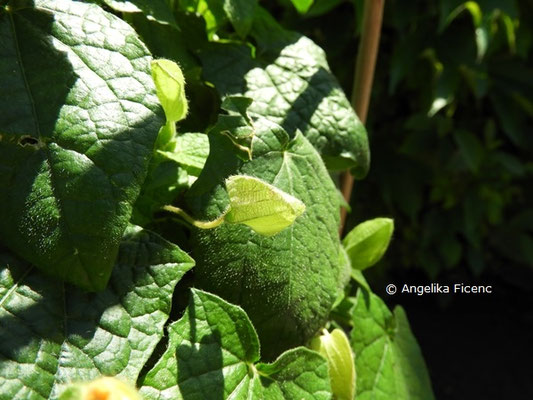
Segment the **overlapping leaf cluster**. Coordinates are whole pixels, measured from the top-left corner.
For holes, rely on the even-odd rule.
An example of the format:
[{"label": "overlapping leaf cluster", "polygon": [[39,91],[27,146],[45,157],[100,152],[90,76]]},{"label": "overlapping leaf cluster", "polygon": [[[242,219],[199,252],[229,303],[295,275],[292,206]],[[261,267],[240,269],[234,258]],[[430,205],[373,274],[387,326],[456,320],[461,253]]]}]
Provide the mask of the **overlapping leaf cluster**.
[{"label": "overlapping leaf cluster", "polygon": [[[284,29],[255,1],[229,0],[104,0],[100,1],[36,0],[23,2],[0,1],[0,267],[0,399],[74,399],[82,393],[128,393],[135,384],[145,399],[321,399],[388,396],[400,399],[432,399],[431,388],[420,352],[401,309],[391,314],[365,282],[361,272],[382,257],[392,234],[392,220],[373,219],[347,236],[342,246],[338,233],[339,196],[329,173],[344,168],[361,178],[370,164],[366,133],[329,68],[324,52],[308,38]],[[201,232],[160,210],[185,208],[186,221],[215,228]],[[341,328],[324,334],[316,351],[304,347],[320,330],[332,325]],[[116,377],[129,384],[106,380],[84,384],[103,375]],[[313,2],[293,1],[299,12],[306,12]],[[188,288],[191,283],[209,291]],[[344,332],[351,330],[350,345]]]}]

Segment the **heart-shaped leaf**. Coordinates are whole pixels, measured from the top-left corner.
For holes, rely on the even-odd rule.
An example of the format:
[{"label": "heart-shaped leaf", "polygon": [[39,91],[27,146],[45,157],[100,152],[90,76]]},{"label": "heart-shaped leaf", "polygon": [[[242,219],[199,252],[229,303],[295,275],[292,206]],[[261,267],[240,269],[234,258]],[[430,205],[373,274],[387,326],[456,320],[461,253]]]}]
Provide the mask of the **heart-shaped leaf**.
[{"label": "heart-shaped leaf", "polygon": [[102,290],[110,277],[122,235],[130,219],[133,203],[138,195],[158,131],[162,123],[160,107],[150,73],[150,55],[131,27],[123,21],[97,6],[69,0],[35,0],[35,6],[16,10],[0,7],[0,188],[0,241],[43,271],[89,290]]}]

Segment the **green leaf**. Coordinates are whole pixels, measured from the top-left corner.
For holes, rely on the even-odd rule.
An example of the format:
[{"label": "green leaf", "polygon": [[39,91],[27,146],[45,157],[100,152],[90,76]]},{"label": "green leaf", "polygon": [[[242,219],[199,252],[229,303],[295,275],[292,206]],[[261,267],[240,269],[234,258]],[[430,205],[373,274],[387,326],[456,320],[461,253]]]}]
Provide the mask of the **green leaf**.
[{"label": "green leaf", "polygon": [[483,14],[478,2],[474,1],[468,1],[464,2],[455,0],[445,0],[440,3],[440,14],[439,29],[441,32],[454,20],[464,11],[468,11],[472,18],[473,24],[475,28],[479,28],[481,26],[483,18]]},{"label": "green leaf", "polygon": [[165,0],[100,0],[104,3],[116,11],[124,13],[143,13],[147,18],[160,23],[171,25],[177,27],[176,22],[173,16],[172,11]]},{"label": "green leaf", "polygon": [[[180,0],[179,5],[180,9],[189,13],[193,13],[199,15],[204,19],[206,31],[209,39],[213,39],[217,38],[215,34],[218,30],[226,25],[228,21],[227,15],[224,9],[224,5],[223,1],[217,0]],[[230,0],[223,0],[228,1]]]},{"label": "green leaf", "polygon": [[344,0],[313,0],[311,8],[306,13],[308,17],[317,17],[328,13],[338,6],[344,2]]},{"label": "green leaf", "polygon": [[394,223],[392,219],[386,218],[376,218],[364,222],[358,225],[349,232],[343,240],[343,245],[351,261],[352,268],[359,270],[363,270],[372,266],[380,260],[384,254],[390,242],[394,228]]},{"label": "green leaf", "polygon": [[326,361],[316,353],[304,348],[297,348],[284,354],[272,364],[255,364],[259,359],[259,342],[255,331],[248,317],[240,307],[228,303],[213,294],[193,289],[189,305],[183,317],[169,326],[169,342],[167,350],[141,383],[141,393],[146,400],[157,399],[228,399],[253,400],[262,398],[272,400],[331,399]]},{"label": "green leaf", "polygon": [[108,281],[122,235],[131,215],[132,205],[139,192],[161,121],[160,110],[150,74],[150,57],[145,47],[127,24],[96,6],[65,0],[35,0],[35,9],[24,9],[13,13],[0,9],[0,146],[0,241],[45,272],[90,290],[102,290]]},{"label": "green leaf", "polygon": [[296,9],[299,13],[305,14],[313,4],[314,0],[291,0],[292,3]]},{"label": "green leaf", "polygon": [[382,300],[374,294],[363,289],[358,290],[353,316],[353,329],[351,335],[351,344],[356,356],[357,386],[356,399],[361,400],[371,399],[376,400],[430,400],[434,398],[427,370],[419,347],[410,329],[404,310],[398,306],[394,309],[394,313],[390,312]]},{"label": "green leaf", "polygon": [[199,176],[204,166],[209,153],[209,143],[207,135],[199,133],[185,133],[176,136],[172,143],[174,147],[173,152],[159,150],[158,153],[169,159],[176,162],[183,167],[186,171],[194,176]]},{"label": "green leaf", "polygon": [[191,31],[190,27],[186,25],[185,21],[179,20],[179,28],[173,25],[163,24],[157,22],[149,19],[143,14],[139,13],[129,14],[127,19],[142,39],[143,43],[147,46],[154,58],[163,58],[172,60],[178,63],[188,81],[187,91],[190,87],[191,81],[190,77],[193,70],[199,69],[199,62],[189,49],[199,45],[203,40],[208,40],[205,35],[204,26],[198,27],[198,31]]},{"label": "green leaf", "polygon": [[296,218],[300,216],[305,210],[305,204],[298,199],[267,183],[259,179],[249,176],[237,175],[226,178],[226,188],[228,192],[230,206],[229,211],[225,216],[225,221],[231,223],[241,223],[249,226],[256,232],[266,236],[271,236],[278,233],[292,224]]},{"label": "green leaf", "polygon": [[181,278],[193,265],[193,260],[176,246],[154,234],[133,226],[128,228],[121,244],[119,256],[107,289],[97,294],[87,293],[58,281],[49,279],[33,267],[4,251],[0,252],[0,362],[0,385],[4,398],[25,400],[30,399],[57,398],[65,384],[75,381],[84,381],[94,379],[102,375],[116,376],[125,381],[135,382],[139,373],[163,335],[163,327],[169,315],[174,287]]},{"label": "green leaf", "polygon": [[366,279],[361,271],[361,270],[356,269],[352,269],[351,274],[351,278],[359,285],[364,288],[370,291],[370,287]]},{"label": "green leaf", "polygon": [[328,362],[328,366],[332,391],[332,393],[337,400],[353,400],[355,396],[356,373],[355,369],[354,356],[350,346],[350,343],[344,331],[335,328],[331,333],[326,330],[324,330],[322,335],[313,339],[310,345],[311,349],[317,351],[325,357]]},{"label": "green leaf", "polygon": [[[274,362],[270,364],[257,364],[256,368],[261,376],[261,382],[264,387],[264,399],[281,400],[331,400],[332,398],[327,363],[322,356],[305,348],[299,347],[285,352]],[[270,383],[272,379],[276,384]],[[254,396],[251,399],[255,400]]]},{"label": "green leaf", "polygon": [[[457,71],[453,68],[446,66],[438,76],[432,103],[428,112],[428,116],[432,117],[445,107],[451,104],[454,100],[454,96],[457,91],[460,81],[460,76]],[[442,69],[442,65],[438,66]]]},{"label": "green leaf", "polygon": [[161,209],[162,206],[172,203],[180,193],[189,188],[193,184],[194,177],[188,174],[179,164],[172,160],[165,159],[161,160],[162,156],[157,157],[157,155],[152,158],[156,162],[150,166],[150,171],[139,196],[135,204],[131,219],[133,223],[143,226],[152,222],[153,214]]},{"label": "green leaf", "polygon": [[[187,204],[196,221],[210,221],[216,219],[229,207],[229,197],[223,183],[232,175],[244,175],[256,177],[297,198],[305,204],[306,210],[291,226],[274,236],[267,237],[258,234],[245,225],[223,224],[213,230],[193,230],[196,281],[199,287],[217,294],[229,301],[241,305],[249,315],[260,337],[264,357],[272,359],[284,350],[306,342],[322,327],[336,298],[340,271],[338,226],[339,220],[339,202],[334,185],[317,152],[299,132],[292,141],[281,127],[263,118],[254,121],[254,134],[252,138],[252,159],[242,159],[233,141],[216,127],[209,134],[211,151],[201,175],[187,194]],[[283,334],[283,342],[277,339]]]},{"label": "green leaf", "polygon": [[223,8],[230,21],[238,35],[243,39],[246,37],[252,26],[255,11],[257,6],[258,0],[223,0]]},{"label": "green leaf", "polygon": [[353,111],[349,102],[335,78],[330,71],[323,50],[307,38],[297,33],[285,30],[269,15],[263,10],[258,8],[251,33],[257,42],[256,56],[252,58],[251,49],[247,46],[228,43],[214,43],[201,54],[205,78],[213,83],[220,94],[242,94],[254,99],[249,111],[251,116],[263,116],[279,124],[293,137],[299,129],[319,152],[330,169],[352,168],[356,177],[363,177],[369,168],[369,156],[368,143],[365,129]]},{"label": "green leaf", "polygon": [[218,117],[217,123],[210,132],[214,134],[219,133],[229,138],[234,146],[231,151],[238,151],[239,157],[246,161],[252,158],[252,142],[254,134],[254,127],[251,119],[246,110],[252,102],[251,98],[236,96],[229,96],[224,98],[222,103],[221,108],[226,111],[228,115],[222,114]]},{"label": "green leaf", "polygon": [[[491,25],[493,24],[492,18],[490,14],[486,14],[484,15],[478,2],[474,1],[470,1],[462,2],[451,11],[449,1],[443,1],[441,4],[441,15],[439,25],[439,29],[441,32],[455,19],[464,11],[468,11],[471,16],[475,34],[475,40],[477,48],[477,57],[479,61],[484,57],[489,45]],[[457,3],[455,0],[451,3]]]},{"label": "green leaf", "polygon": [[182,72],[179,66],[174,61],[163,59],[151,61],[151,66],[152,76],[156,87],[157,95],[165,112],[167,122],[176,122],[185,118],[188,111],[188,104],[185,95],[185,80]]}]

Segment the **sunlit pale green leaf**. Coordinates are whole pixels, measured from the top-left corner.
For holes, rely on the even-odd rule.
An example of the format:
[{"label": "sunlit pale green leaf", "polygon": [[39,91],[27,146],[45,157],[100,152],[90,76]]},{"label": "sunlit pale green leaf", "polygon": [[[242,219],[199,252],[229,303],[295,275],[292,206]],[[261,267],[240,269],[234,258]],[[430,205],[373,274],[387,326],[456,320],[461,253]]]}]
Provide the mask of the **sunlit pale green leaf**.
[{"label": "sunlit pale green leaf", "polygon": [[366,269],[379,261],[385,252],[391,239],[394,228],[393,220],[388,218],[377,218],[372,220],[366,221],[358,225],[349,232],[343,240],[343,244],[351,261],[352,268],[360,270]]},{"label": "sunlit pale green leaf", "polygon": [[306,13],[313,4],[314,0],[291,0],[292,4],[293,4],[297,11],[303,14]]},{"label": "sunlit pale green leaf", "polygon": [[182,120],[187,115],[188,109],[188,105],[185,93],[185,80],[182,72],[179,66],[174,61],[163,59],[158,59],[151,62],[152,75],[156,88],[158,97],[164,109],[167,120],[172,122]]},{"label": "sunlit pale green leaf", "polygon": [[226,181],[226,188],[228,192],[230,208],[225,217],[225,222],[245,224],[249,226],[256,232],[266,236],[271,236],[281,231],[292,224],[296,218],[300,216],[305,210],[305,204],[295,197],[286,193],[279,189],[257,178],[249,176],[236,175],[229,177]]},{"label": "sunlit pale green leaf", "polygon": [[441,13],[441,20],[439,24],[439,29],[442,30],[445,28],[464,11],[468,11],[470,13],[475,29],[481,26],[483,18],[483,14],[478,2],[474,1],[469,1],[463,2],[459,4],[454,8],[450,9],[450,5],[457,4],[457,1],[440,1]]},{"label": "sunlit pale green leaf", "polygon": [[349,340],[345,333],[339,329],[334,329],[331,333],[326,330],[318,337],[314,338],[311,343],[310,347],[324,356],[328,362],[328,366],[332,392],[336,400],[353,400],[355,395],[356,374],[354,357]]}]

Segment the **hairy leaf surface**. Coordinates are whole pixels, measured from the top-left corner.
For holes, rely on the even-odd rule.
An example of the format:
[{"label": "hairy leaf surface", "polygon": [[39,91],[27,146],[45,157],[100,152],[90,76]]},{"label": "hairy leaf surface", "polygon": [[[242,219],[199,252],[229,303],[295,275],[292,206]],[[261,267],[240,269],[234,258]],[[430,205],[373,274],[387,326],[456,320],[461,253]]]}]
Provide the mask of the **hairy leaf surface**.
[{"label": "hairy leaf surface", "polygon": [[230,205],[224,182],[231,175],[246,175],[258,178],[299,199],[305,206],[305,212],[290,226],[274,236],[265,237],[242,225],[224,224],[217,228],[205,231],[194,230],[194,256],[197,262],[196,277],[199,286],[243,307],[250,317],[260,337],[264,356],[271,359],[284,350],[303,343],[314,335],[325,321],[337,294],[339,274],[339,239],[337,230],[339,219],[339,202],[334,185],[318,154],[311,144],[298,132],[292,141],[281,127],[265,119],[253,122],[252,159],[238,157],[239,150],[233,140],[216,126],[209,135],[211,151],[202,173],[188,194],[188,203],[197,220],[212,220],[220,216]]},{"label": "hairy leaf surface", "polygon": [[299,128],[307,139],[314,145],[326,162],[328,168],[337,169],[351,168],[356,176],[361,177],[365,175],[369,166],[369,153],[366,131],[351,108],[350,104],[338,83],[330,71],[323,50],[307,38],[297,33],[284,30],[263,10],[258,9],[251,33],[258,43],[256,57],[252,57],[251,50],[248,46],[215,42],[202,53],[205,77],[214,83],[220,94],[243,94],[255,100],[249,110],[251,115],[265,117],[281,125],[293,137]]},{"label": "hairy leaf surface", "polygon": [[305,205],[298,199],[259,179],[252,177],[240,175],[230,176],[226,181],[226,188],[228,193],[230,204],[229,212],[225,215],[224,222],[235,223],[241,223],[249,226],[256,232],[266,236],[271,236],[278,233],[292,224],[296,218],[300,216],[305,210]]},{"label": "hairy leaf surface", "polygon": [[176,246],[154,234],[133,226],[128,228],[122,241],[117,263],[107,289],[97,294],[89,294],[45,276],[32,266],[20,260],[3,249],[0,253],[0,398],[25,400],[42,399],[56,399],[60,394],[63,385],[72,381],[91,380],[103,375],[117,376],[126,381],[135,382],[140,371],[163,334],[163,326],[169,315],[174,287],[181,278],[194,264],[193,260]]},{"label": "hairy leaf surface", "polygon": [[246,313],[239,307],[228,303],[215,295],[198,290],[193,290],[189,305],[183,317],[175,323],[169,326],[169,346],[159,361],[147,375],[141,386],[141,394],[148,400],[204,399],[275,400],[325,400],[331,398],[326,360],[316,353],[304,348],[297,348],[283,354],[272,364],[255,363],[259,361],[259,343],[257,335]]},{"label": "hairy leaf surface", "polygon": [[397,305],[392,314],[385,304],[379,297],[365,289],[359,289],[353,315],[353,328],[351,336],[351,344],[355,353],[357,377],[357,400],[387,400],[391,399],[406,400],[430,400],[434,398],[428,373],[419,347],[411,331],[404,310]]},{"label": "hairy leaf surface", "polygon": [[108,281],[122,234],[130,218],[132,205],[138,194],[161,122],[160,110],[150,74],[150,55],[129,25],[96,6],[67,0],[35,0],[35,8],[23,8],[15,12],[0,8],[0,147],[0,241],[45,272],[90,290],[102,290]]}]

